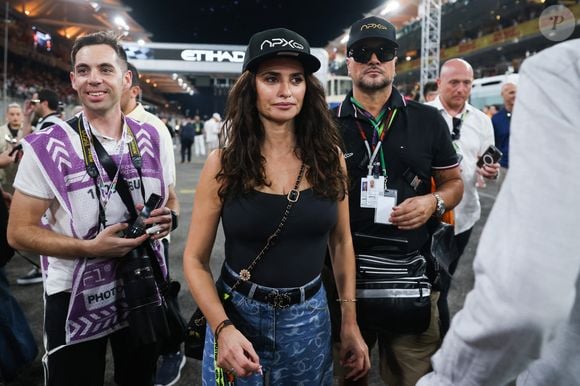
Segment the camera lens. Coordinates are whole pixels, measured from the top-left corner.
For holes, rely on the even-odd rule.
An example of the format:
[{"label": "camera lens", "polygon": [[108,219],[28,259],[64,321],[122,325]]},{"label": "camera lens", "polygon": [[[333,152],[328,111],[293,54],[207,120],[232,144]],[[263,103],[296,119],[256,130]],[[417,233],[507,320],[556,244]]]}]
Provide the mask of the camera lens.
[{"label": "camera lens", "polygon": [[133,335],[137,341],[144,344],[148,344],[156,342],[160,337],[168,336],[168,328],[158,287],[156,283],[151,265],[150,258],[141,247],[133,251],[123,261],[120,267],[120,273],[123,281],[125,298],[127,305],[128,319]]},{"label": "camera lens", "polygon": [[493,157],[491,155],[487,154],[483,156],[483,160],[485,165],[492,165],[494,162]]}]

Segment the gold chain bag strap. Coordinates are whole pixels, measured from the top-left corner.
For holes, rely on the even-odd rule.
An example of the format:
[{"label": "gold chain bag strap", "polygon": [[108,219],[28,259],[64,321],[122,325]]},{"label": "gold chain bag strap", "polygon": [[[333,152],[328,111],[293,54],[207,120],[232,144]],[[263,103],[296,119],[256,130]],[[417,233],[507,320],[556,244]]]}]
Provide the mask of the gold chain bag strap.
[{"label": "gold chain bag strap", "polygon": [[[227,300],[235,289],[244,281],[248,281],[251,277],[251,272],[271,247],[273,243],[278,237],[284,227],[293,206],[298,200],[300,195],[299,186],[303,177],[305,169],[305,165],[303,162],[293,189],[288,192],[287,197],[288,203],[283,213],[281,221],[274,232],[268,237],[264,246],[261,250],[245,269],[240,270],[238,279],[231,288],[231,290],[224,294],[223,300]],[[206,326],[206,318],[197,306],[187,326],[187,333],[185,341],[185,355],[192,358],[200,360],[203,358],[203,354]]]}]

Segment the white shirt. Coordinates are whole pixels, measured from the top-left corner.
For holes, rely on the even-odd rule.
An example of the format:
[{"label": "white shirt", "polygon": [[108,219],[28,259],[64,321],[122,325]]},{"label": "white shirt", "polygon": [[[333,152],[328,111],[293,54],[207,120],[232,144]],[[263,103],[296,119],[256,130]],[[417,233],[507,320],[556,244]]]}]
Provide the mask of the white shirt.
[{"label": "white shirt", "polygon": [[147,112],[141,104],[137,102],[137,107],[126,116],[143,123],[148,123],[156,129],[160,135],[160,144],[167,154],[167,163],[163,165],[168,169],[173,177],[174,185],[176,184],[176,170],[172,138],[167,127],[158,117],[151,113]]},{"label": "white shirt", "polygon": [[[70,229],[70,216],[55,197],[55,193],[50,182],[38,165],[40,161],[35,155],[34,151],[29,148],[29,143],[23,143],[26,156],[22,157],[13,187],[26,194],[38,198],[52,200],[52,204],[44,216],[45,223],[49,223],[52,231],[69,236],[74,237]],[[74,270],[76,262],[72,259],[55,257],[48,257],[49,264],[45,282],[45,289],[48,295],[71,290]],[[83,206],[86,210],[78,213],[77,230],[78,234],[86,234],[97,222],[100,207],[96,204],[94,195],[90,195],[86,189],[82,189],[71,194],[78,207]],[[125,215],[127,210],[119,194],[113,194],[105,209],[108,225],[126,221]],[[128,153],[128,147],[119,145],[123,142],[101,134],[91,127],[92,132],[103,146],[109,155]],[[163,166],[169,163],[168,153],[161,143],[160,150],[160,157]],[[164,168],[163,175],[166,185],[174,185],[173,176],[169,170]],[[80,142],[73,142],[74,150],[81,159],[83,159]],[[147,191],[152,182],[143,177],[143,183]],[[73,178],[89,178],[84,171],[81,176],[69,176],[69,180]],[[132,140],[132,136],[127,136],[128,143]],[[140,196],[140,190],[135,193]],[[130,162],[127,155],[126,162]]]},{"label": "white shirt", "polygon": [[211,118],[205,122],[204,126],[204,130],[206,137],[206,141],[209,142],[215,142],[219,141],[219,135],[221,128],[221,122],[216,120],[212,118]]},{"label": "white shirt", "polygon": [[518,386],[580,386],[580,233],[578,225],[580,217],[580,108],[580,38],[551,47],[526,60],[521,68],[517,97],[511,124],[510,169],[482,235],[475,261],[475,287],[467,297],[464,308],[455,317],[441,348],[432,359],[434,371],[423,378],[417,385],[503,386],[527,368],[518,378]]},{"label": "white shirt", "polygon": [[[461,174],[464,184],[464,193],[461,202],[454,208],[455,218],[455,235],[470,230],[479,219],[481,214],[481,209],[478,192],[476,186],[477,175],[476,170],[476,164],[479,157],[490,145],[494,144],[494,133],[491,119],[478,109],[466,103],[464,109],[456,118],[464,117],[461,127],[459,140],[453,142],[462,159],[460,164]],[[452,119],[453,117],[446,112],[442,104],[439,95],[437,98],[426,104],[432,106],[438,109],[448,125],[451,133],[453,128]]]},{"label": "white shirt", "polygon": [[[51,125],[58,124],[63,124],[64,122],[58,115],[57,113],[52,113],[48,115],[39,120],[39,121],[33,129],[33,131],[37,131],[42,129],[42,127],[47,128]],[[50,125],[46,125],[47,122]]]}]

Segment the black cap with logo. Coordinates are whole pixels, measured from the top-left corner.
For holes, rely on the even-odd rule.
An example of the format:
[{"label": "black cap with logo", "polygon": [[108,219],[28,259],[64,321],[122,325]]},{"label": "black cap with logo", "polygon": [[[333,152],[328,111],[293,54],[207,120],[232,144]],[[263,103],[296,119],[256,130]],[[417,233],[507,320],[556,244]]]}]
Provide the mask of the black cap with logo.
[{"label": "black cap with logo", "polygon": [[256,71],[259,63],[266,59],[280,56],[294,58],[302,63],[306,73],[314,73],[320,68],[321,63],[315,56],[310,53],[310,46],[304,37],[293,31],[283,28],[276,28],[258,32],[251,37],[246,51],[242,71],[243,72],[247,70]]},{"label": "black cap with logo", "polygon": [[347,52],[351,49],[354,44],[365,39],[374,38],[384,39],[390,42],[393,46],[398,48],[399,46],[396,39],[396,30],[394,26],[383,18],[375,16],[371,16],[357,21],[351,27],[349,38],[347,45]]}]

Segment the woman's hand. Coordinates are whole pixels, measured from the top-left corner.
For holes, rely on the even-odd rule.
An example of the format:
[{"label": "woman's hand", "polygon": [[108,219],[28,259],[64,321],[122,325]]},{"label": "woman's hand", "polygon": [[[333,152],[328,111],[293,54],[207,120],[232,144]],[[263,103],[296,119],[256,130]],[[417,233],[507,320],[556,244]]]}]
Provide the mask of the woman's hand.
[{"label": "woman's hand", "polygon": [[342,366],[346,368],[345,374],[345,378],[348,379],[358,380],[367,374],[370,368],[370,360],[368,348],[361,334],[357,324],[346,325],[342,324],[341,335],[340,362]]},{"label": "woman's hand", "polygon": [[259,362],[259,358],[252,345],[232,324],[223,328],[218,337],[218,356],[217,365],[222,368],[227,372],[232,373],[239,377],[246,377],[261,372],[261,366]]}]

